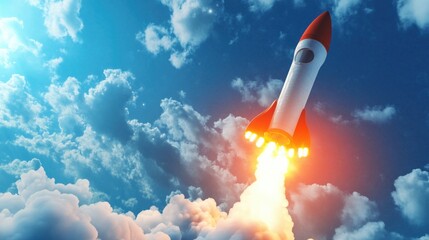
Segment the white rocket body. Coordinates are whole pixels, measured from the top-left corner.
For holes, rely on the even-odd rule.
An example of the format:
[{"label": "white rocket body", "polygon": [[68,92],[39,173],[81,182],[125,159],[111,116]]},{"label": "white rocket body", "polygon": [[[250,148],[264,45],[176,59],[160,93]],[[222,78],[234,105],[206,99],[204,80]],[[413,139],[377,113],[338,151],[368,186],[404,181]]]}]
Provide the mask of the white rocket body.
[{"label": "white rocket body", "polygon": [[305,115],[305,106],[318,73],[327,56],[330,44],[331,36],[331,19],[328,12],[324,12],[315,19],[307,28],[301,38],[294,52],[294,57],[278,100],[275,100],[272,105],[253,119],[247,127],[245,136],[252,142],[255,141],[257,146],[262,146],[266,141],[274,142],[282,146],[289,148],[298,148],[298,157],[307,156],[310,143],[310,135],[306,124]]},{"label": "white rocket body", "polygon": [[[294,53],[294,58],[279,97],[275,111],[268,131],[271,129],[281,129],[293,136],[297,124],[302,111],[304,109],[319,70],[326,58],[327,52],[323,45],[318,41],[311,39],[304,39],[299,42]],[[313,59],[308,63],[300,61],[302,57],[297,54],[300,52],[309,50],[313,52]]]}]

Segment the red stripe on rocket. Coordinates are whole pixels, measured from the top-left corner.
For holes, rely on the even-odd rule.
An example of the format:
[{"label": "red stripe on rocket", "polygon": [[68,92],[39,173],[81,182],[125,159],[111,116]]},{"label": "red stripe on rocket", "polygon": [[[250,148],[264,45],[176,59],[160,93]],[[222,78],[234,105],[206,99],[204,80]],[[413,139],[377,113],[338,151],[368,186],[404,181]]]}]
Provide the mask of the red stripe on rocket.
[{"label": "red stripe on rocket", "polygon": [[316,77],[320,68],[324,62],[330,45],[331,37],[331,20],[329,12],[326,11],[317,17],[307,28],[303,34],[294,52],[294,58],[279,97],[272,105],[253,119],[248,126],[246,130],[246,138],[253,142],[254,140],[259,146],[268,141],[274,142],[289,149],[298,149],[298,157],[303,157],[308,155],[308,150],[310,146],[310,135],[306,124],[305,115],[305,106]]}]

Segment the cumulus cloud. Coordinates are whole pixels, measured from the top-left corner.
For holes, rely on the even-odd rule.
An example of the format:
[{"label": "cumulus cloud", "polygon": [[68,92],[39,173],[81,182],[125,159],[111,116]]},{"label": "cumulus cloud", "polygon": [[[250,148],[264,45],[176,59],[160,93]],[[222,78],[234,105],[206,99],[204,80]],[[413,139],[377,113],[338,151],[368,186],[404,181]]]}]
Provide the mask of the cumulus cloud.
[{"label": "cumulus cloud", "polygon": [[291,214],[295,223],[294,232],[297,239],[306,239],[310,238],[319,239],[333,239],[337,240],[348,239],[390,239],[388,238],[376,238],[379,236],[391,236],[391,234],[385,230],[383,222],[375,221],[378,216],[377,208],[375,203],[364,196],[356,192],[349,194],[343,192],[339,189],[331,184],[323,185],[311,184],[313,185],[300,185],[297,191],[290,193],[291,205]]},{"label": "cumulus cloud", "polygon": [[147,48],[147,50],[155,55],[156,55],[162,50],[163,50],[167,51],[171,49],[173,44],[174,44],[175,40],[170,34],[166,28],[152,24],[148,25],[144,32],[138,32],[136,35],[136,39]]},{"label": "cumulus cloud", "polygon": [[397,112],[395,107],[389,105],[384,107],[380,106],[367,107],[363,109],[356,109],[352,115],[358,120],[366,121],[376,123],[384,123],[389,121],[393,118],[396,113]]},{"label": "cumulus cloud", "polygon": [[269,106],[276,98],[279,95],[283,85],[283,81],[276,79],[270,79],[267,83],[263,83],[256,81],[245,81],[240,78],[235,78],[231,83],[232,88],[238,91],[241,95],[244,102],[257,102],[260,106],[265,107]]},{"label": "cumulus cloud", "polygon": [[[136,119],[129,119],[128,108],[133,106],[137,93],[132,91],[131,83],[133,79],[132,73],[120,70],[105,69],[104,78],[86,91],[82,90],[81,84],[76,78],[70,77],[63,82],[54,81],[42,95],[44,99],[44,112],[49,111],[51,127],[38,131],[33,131],[29,134],[17,134],[12,143],[16,146],[25,148],[28,152],[43,155],[64,164],[65,174],[76,177],[88,177],[94,173],[105,178],[111,178],[128,186],[134,186],[141,195],[127,196],[138,200],[144,198],[158,201],[174,189],[186,191],[188,186],[193,186],[223,203],[230,204],[234,203],[250,177],[251,165],[246,159],[249,151],[245,146],[242,134],[247,123],[246,119],[231,115],[219,120],[209,121],[210,117],[202,115],[191,106],[172,99],[163,99],[160,105],[162,113],[156,121],[143,123]],[[5,112],[10,111],[6,105]],[[33,98],[29,93],[26,97]],[[153,189],[157,188],[155,196]]]},{"label": "cumulus cloud", "polygon": [[419,29],[424,30],[429,30],[429,2],[424,0],[397,0],[397,8],[398,16],[402,26],[406,28],[410,27],[412,25],[416,25]]},{"label": "cumulus cloud", "polygon": [[40,52],[42,47],[41,43],[33,39],[26,37],[23,33],[24,24],[23,21],[15,17],[8,18],[0,18],[0,65],[6,68],[11,68],[14,64],[14,55],[20,53],[30,53],[35,56],[38,56]]},{"label": "cumulus cloud", "polygon": [[[278,235],[257,219],[250,219],[246,217],[246,210],[251,210],[242,205],[237,205],[228,214],[220,209],[215,200],[210,198],[203,200],[199,198],[191,201],[181,194],[173,195],[162,211],[155,207],[139,212],[135,218],[133,213],[116,213],[108,202],[87,203],[88,196],[82,195],[82,191],[91,196],[89,189],[89,182],[84,179],[78,179],[76,183],[67,185],[56,183],[54,179],[47,177],[42,167],[38,170],[24,173],[16,184],[18,188],[18,194],[0,193],[0,222],[0,238],[5,239],[134,239],[201,239],[247,239],[251,237],[257,237],[257,239],[279,239]],[[241,204],[252,199],[244,193]],[[282,201],[279,209],[283,214],[286,210]],[[281,222],[281,231],[283,231],[285,222]],[[289,234],[286,239],[292,239]],[[285,235],[279,235],[284,239]]]},{"label": "cumulus cloud", "polygon": [[40,160],[35,158],[32,159],[28,161],[26,161],[16,159],[6,164],[0,165],[0,169],[4,171],[9,174],[13,175],[18,176],[31,170],[37,170],[41,165]]},{"label": "cumulus cloud", "polygon": [[5,239],[92,239],[97,238],[97,231],[90,223],[90,219],[86,216],[78,211],[78,200],[75,196],[68,194],[62,194],[57,191],[51,191],[43,190],[35,194],[25,202],[25,208],[20,210],[16,214],[12,214],[5,210],[1,211],[0,218],[2,223],[0,227],[0,238]]},{"label": "cumulus cloud", "polygon": [[255,12],[265,12],[271,9],[276,1],[277,0],[248,0],[249,8],[250,11]]},{"label": "cumulus cloud", "polygon": [[215,1],[209,0],[187,0],[183,1],[175,0],[163,0],[160,2],[169,7],[172,13],[171,16],[171,22],[174,33],[182,46],[182,47],[191,46],[197,46],[207,39],[215,21],[219,10],[220,10],[219,5]]},{"label": "cumulus cloud", "polygon": [[0,238],[5,239],[145,239],[142,229],[135,223],[132,214],[116,214],[108,202],[98,202],[91,204],[87,204],[92,195],[89,189],[89,184],[88,180],[82,179],[78,179],[76,183],[67,185],[56,183],[54,179],[48,178],[42,168],[36,171],[31,171],[22,175],[20,180],[16,184],[18,188],[18,194],[5,193],[0,195],[0,220],[2,223],[0,226]]},{"label": "cumulus cloud", "polygon": [[359,240],[363,239],[368,240],[404,240],[405,238],[399,234],[395,233],[388,232],[385,228],[385,224],[380,221],[376,222],[369,222],[365,223],[361,228],[355,229],[351,231],[343,231],[343,229],[336,229],[336,233],[333,239],[336,240]]},{"label": "cumulus cloud", "polygon": [[90,89],[84,96],[85,102],[89,108],[89,112],[87,115],[89,121],[94,129],[95,130],[105,134],[110,135],[118,139],[125,141],[130,137],[131,131],[126,121],[127,112],[126,107],[127,103],[133,100],[133,93],[130,81],[134,79],[134,77],[131,72],[119,70],[120,69],[107,69],[103,71],[105,78],[94,87]]},{"label": "cumulus cloud", "polygon": [[79,111],[80,107],[79,105],[80,85],[79,81],[75,78],[69,76],[63,84],[51,84],[49,87],[47,92],[43,95],[45,100],[51,107],[54,112],[58,114],[58,124],[60,128],[63,132],[70,133],[78,131],[83,129],[84,121]]},{"label": "cumulus cloud", "polygon": [[28,0],[29,4],[39,8],[43,11],[44,20],[44,24],[50,36],[57,39],[62,39],[66,37],[69,37],[75,42],[79,41],[78,34],[84,27],[83,23],[79,16],[80,11],[81,7],[81,0]]},{"label": "cumulus cloud", "polygon": [[[218,196],[221,201],[229,203],[236,200],[238,193],[242,190],[243,185],[238,183],[236,177],[227,168],[233,164],[240,166],[240,163],[244,164],[245,160],[240,158],[234,151],[238,145],[232,146],[217,129],[208,125],[209,116],[203,116],[190,106],[171,99],[165,99],[160,103],[163,111],[159,119],[156,123],[159,127],[161,131],[166,131],[167,135],[167,142],[179,152],[180,166],[184,170],[185,175],[192,176],[191,185],[200,186],[211,196]],[[237,132],[243,129],[245,122],[238,117],[230,116],[228,121],[236,122]],[[214,124],[217,128],[222,128],[223,125],[220,120]],[[188,177],[183,176],[179,176],[179,179],[186,182]],[[246,169],[243,166],[242,171]],[[237,133],[230,133],[231,135]]]},{"label": "cumulus cloud", "polygon": [[48,177],[43,167],[38,168],[40,169],[34,170],[30,170],[29,172],[22,174],[20,179],[16,183],[18,194],[25,199],[29,199],[32,195],[43,190],[56,191],[73,195],[82,202],[90,202],[92,197],[92,193],[89,188],[89,181],[85,179],[79,179],[73,184],[69,184],[55,183],[55,179]]},{"label": "cumulus cloud", "polygon": [[178,69],[182,67],[184,65],[190,62],[190,60],[188,57],[190,54],[191,50],[186,50],[181,52],[175,51],[171,54],[169,60],[172,65],[176,68]]},{"label": "cumulus cloud", "polygon": [[427,204],[429,201],[429,172],[419,169],[415,169],[407,174],[403,176],[398,177],[394,182],[395,190],[392,194],[393,199],[395,203],[399,208],[403,216],[412,224],[419,226],[429,226],[429,205]]},{"label": "cumulus cloud", "polygon": [[171,13],[170,20],[170,27],[168,28],[151,23],[146,28],[144,32],[137,32],[136,39],[145,46],[147,50],[155,55],[162,50],[169,52],[170,56],[169,60],[175,68],[180,68],[190,61],[190,56],[196,49],[200,45],[208,38],[215,23],[219,15],[223,9],[222,2],[218,2],[211,0],[162,0],[161,2],[170,9]]}]

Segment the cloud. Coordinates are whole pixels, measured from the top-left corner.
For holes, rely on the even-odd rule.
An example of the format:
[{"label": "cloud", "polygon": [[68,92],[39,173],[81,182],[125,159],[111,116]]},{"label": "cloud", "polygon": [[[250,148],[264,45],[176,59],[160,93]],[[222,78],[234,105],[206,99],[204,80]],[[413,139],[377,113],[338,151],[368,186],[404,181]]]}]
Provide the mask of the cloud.
[{"label": "cloud", "polygon": [[75,42],[79,41],[77,34],[82,30],[84,26],[82,21],[79,16],[80,11],[81,7],[81,0],[28,0],[29,4],[39,8],[43,11],[44,20],[44,24],[47,29],[49,35],[56,39],[62,39],[66,37],[69,37]]},{"label": "cloud", "polygon": [[[344,205],[343,193],[336,187],[330,184],[322,186],[323,185],[312,184],[314,185],[301,185],[296,192],[291,193],[290,198],[290,211],[295,225],[294,230],[296,239],[306,239],[310,238],[319,239],[328,239],[332,237],[334,229],[341,224],[340,215],[341,217],[341,210]],[[319,206],[325,206],[322,208]]]},{"label": "cloud", "polygon": [[78,211],[78,200],[75,196],[68,194],[62,194],[57,191],[51,191],[43,190],[36,193],[25,202],[25,208],[20,210],[15,214],[11,214],[4,210],[1,212],[0,217],[2,224],[0,227],[0,237],[3,239],[95,239],[97,236],[97,231],[90,223],[90,218]]},{"label": "cloud", "polygon": [[[82,199],[89,199],[81,194],[83,190],[91,195],[88,180],[80,179],[74,184],[61,184],[46,176],[44,168],[34,171],[30,171],[22,175],[21,179],[17,181],[18,193],[14,194],[8,193],[0,194],[0,222],[0,238],[5,239],[141,239],[208,239],[245,239],[255,236],[259,236],[264,239],[279,239],[279,236],[265,226],[257,219],[249,219],[245,217],[246,212],[241,209],[244,205],[237,205],[228,214],[220,209],[215,200],[210,198],[203,200],[199,198],[191,201],[181,194],[173,195],[162,211],[155,207],[139,212],[135,218],[133,213],[116,213],[108,202],[101,202],[85,203]],[[283,214],[286,210],[283,205],[277,205]],[[243,196],[242,204],[251,199]],[[284,229],[285,222],[281,222],[281,229]],[[82,182],[87,183],[83,187]]]},{"label": "cloud", "polygon": [[28,161],[26,161],[16,159],[6,164],[2,165],[0,165],[0,169],[11,175],[19,176],[20,175],[29,171],[30,170],[34,170],[38,169],[41,165],[40,160],[35,158],[32,159]]},{"label": "cloud", "polygon": [[343,192],[339,189],[331,184],[323,185],[311,184],[313,185],[300,185],[298,189],[290,194],[291,204],[290,210],[294,223],[294,231],[296,239],[306,239],[310,238],[319,239],[332,239],[336,240],[355,239],[391,239],[389,238],[378,238],[381,236],[400,236],[394,233],[390,233],[385,230],[383,222],[377,221],[378,213],[377,207],[375,203],[364,196],[356,192],[349,194]]},{"label": "cloud", "polygon": [[199,45],[208,38],[208,37],[218,14],[219,7],[214,0],[187,0],[183,1],[175,0],[163,0],[160,2],[169,7],[172,13],[171,16],[171,24],[175,35],[179,41],[182,47],[191,46],[195,47]]},{"label": "cloud", "polygon": [[342,22],[351,15],[353,15],[357,13],[357,8],[361,5],[363,1],[361,0],[334,0],[333,6],[332,7],[334,16],[341,22]]},{"label": "cloud", "polygon": [[[44,114],[49,114],[50,127],[26,134],[17,134],[13,141],[13,145],[25,148],[28,152],[42,155],[64,164],[64,170],[67,175],[75,177],[88,177],[95,173],[101,178],[108,179],[137,189],[138,195],[127,196],[127,199],[134,198],[138,200],[142,198],[158,201],[174,189],[186,191],[189,186],[193,186],[222,202],[228,204],[235,202],[250,176],[251,164],[246,160],[249,149],[245,148],[242,132],[247,124],[247,119],[230,115],[225,118],[209,122],[210,117],[202,115],[191,106],[172,99],[163,99],[160,105],[162,113],[158,119],[151,123],[143,123],[136,119],[129,119],[128,108],[132,107],[137,95],[132,91],[131,82],[133,78],[132,73],[120,70],[107,69],[103,72],[106,77],[84,92],[78,79],[69,76],[64,82],[52,82],[47,91],[41,94],[44,99],[42,107]],[[6,106],[4,111],[10,111]],[[157,189],[156,193],[152,189]]]},{"label": "cloud", "polygon": [[429,2],[424,0],[397,0],[397,9],[398,15],[400,22],[405,29],[415,24],[419,29],[424,30],[429,30]]},{"label": "cloud", "polygon": [[57,118],[58,124],[62,132],[71,133],[83,130],[84,121],[82,116],[80,113],[80,105],[79,101],[80,93],[80,83],[76,78],[72,77],[68,77],[63,84],[51,84],[48,89],[48,90],[43,96],[45,100],[50,106],[54,112],[58,114]]},{"label": "cloud", "polygon": [[153,24],[149,24],[151,25],[148,25],[144,32],[145,33],[139,32],[136,34],[136,38],[139,42],[145,46],[148,51],[155,55],[156,55],[162,50],[167,51],[171,49],[173,44],[174,44],[175,40],[170,34],[167,29],[161,26],[157,26]]},{"label": "cloud", "polygon": [[396,233],[392,233],[388,232],[385,228],[385,224],[380,221],[376,222],[370,222],[366,223],[361,227],[357,229],[350,231],[343,231],[343,229],[337,229],[335,235],[333,239],[336,240],[359,240],[363,239],[368,240],[404,240],[404,237]]},{"label": "cloud", "polygon": [[393,199],[395,203],[399,208],[403,216],[412,224],[419,226],[429,226],[429,205],[427,204],[429,201],[429,172],[419,169],[415,169],[407,174],[403,176],[398,177],[394,182],[395,190],[392,194]]},{"label": "cloud", "polygon": [[92,193],[89,187],[89,181],[85,179],[79,179],[73,184],[69,184],[55,183],[55,179],[48,178],[45,171],[43,167],[41,167],[36,170],[31,170],[21,175],[21,177],[16,183],[18,194],[25,199],[29,199],[34,194],[43,190],[56,191],[66,194],[71,194],[75,196],[81,202],[90,202],[92,198]]},{"label": "cloud", "polygon": [[137,215],[136,222],[143,228],[144,232],[153,235],[158,232],[162,232],[168,235],[173,239],[196,239],[201,234],[205,235],[216,227],[218,221],[226,217],[226,214],[218,209],[215,201],[211,198],[204,200],[198,199],[193,202],[187,199],[181,194],[172,197],[167,205],[161,213],[155,207],[141,212]]},{"label": "cloud", "polygon": [[188,57],[190,54],[190,50],[184,50],[186,51],[180,52],[174,51],[170,56],[169,60],[172,65],[176,68],[178,69],[182,67],[184,65],[190,62],[190,60]]},{"label": "cloud", "polygon": [[269,79],[267,83],[263,83],[256,81],[245,81],[241,78],[237,78],[232,80],[231,84],[232,88],[236,90],[240,93],[242,97],[242,101],[247,102],[257,102],[260,106],[265,107],[269,106],[276,98],[280,93],[283,86],[283,81],[276,79]]},{"label": "cloud", "polygon": [[56,71],[59,66],[63,61],[63,58],[61,57],[57,57],[59,58],[54,58],[49,60],[45,63],[42,65],[48,69],[52,77],[51,78],[52,81],[54,81],[58,79],[59,77],[56,72]]},{"label": "cloud", "polygon": [[[261,194],[267,190],[260,176],[264,176],[275,179],[280,176],[266,174],[260,175],[256,172],[257,180],[242,193],[239,201],[227,213],[223,211],[213,198],[188,200],[183,194],[173,194],[162,211],[154,207],[139,212],[135,218],[132,212],[117,213],[108,202],[101,202],[94,199],[95,194],[90,190],[89,181],[85,179],[79,179],[73,184],[56,183],[54,179],[48,177],[42,167],[35,171],[31,170],[21,175],[21,179],[16,182],[17,194],[0,193],[0,238],[5,239],[126,239],[197,239],[201,240],[228,239],[293,239],[292,221],[285,207],[288,203],[285,197],[283,181],[278,181],[278,185],[272,186],[279,195]],[[396,233],[387,232],[384,222],[376,221],[377,211],[375,203],[358,193],[347,194],[332,185],[301,185],[297,192],[292,193],[290,210],[295,223],[294,230],[296,239],[307,239],[306,235],[320,239],[332,239],[336,240],[355,239],[383,240],[392,239],[402,240],[407,239]],[[334,223],[338,224],[330,227],[336,231],[329,235],[324,227]],[[270,217],[266,219],[257,217],[262,209]],[[270,208],[275,219],[267,212],[266,205]],[[265,169],[272,173],[277,172],[270,169]],[[427,239],[427,235],[418,239]],[[135,203],[135,198],[129,201]]]},{"label": "cloud", "polygon": [[320,115],[328,118],[332,123],[344,125],[353,124],[358,124],[362,121],[372,122],[373,123],[380,124],[388,122],[392,120],[397,113],[397,109],[392,105],[386,105],[385,107],[381,106],[373,106],[371,107],[367,106],[361,109],[356,109],[350,114],[351,116],[334,113],[330,111],[329,107],[326,103],[318,102],[313,106],[313,110]]},{"label": "cloud", "polygon": [[[190,106],[171,99],[165,99],[161,101],[161,105],[163,112],[156,123],[161,131],[166,133],[166,141],[179,152],[180,167],[184,172],[178,178],[185,182],[191,180],[188,184],[201,187],[209,196],[215,196],[223,202],[230,203],[236,200],[240,191],[242,190],[243,185],[238,183],[236,177],[227,168],[233,165],[239,166],[245,163],[245,159],[241,159],[235,152],[235,148],[239,145],[232,145],[229,141],[224,138],[226,132],[219,133],[223,127],[229,126],[229,124],[236,125],[236,133],[230,132],[231,135],[235,135],[244,128],[245,121],[238,117],[230,116],[225,120],[220,120],[214,124],[215,128],[208,126],[209,117],[201,115]],[[245,171],[246,167],[242,167],[240,171]],[[173,172],[178,172],[176,167]],[[191,176],[191,179],[185,180]]]},{"label": "cloud", "polygon": [[389,105],[384,107],[380,106],[367,107],[363,109],[358,109],[354,111],[353,116],[354,117],[358,120],[366,121],[376,123],[384,123],[390,121],[396,113],[397,112],[395,107]]},{"label": "cloud", "polygon": [[250,11],[255,12],[261,12],[259,13],[265,12],[271,9],[276,1],[277,0],[248,0],[249,8]]},{"label": "cloud", "polygon": [[148,51],[155,55],[163,50],[169,52],[170,56],[169,60],[174,67],[178,69],[191,61],[190,57],[195,50],[208,38],[217,19],[223,11],[223,2],[218,2],[210,0],[161,0],[162,3],[169,8],[171,12],[170,21],[170,27],[168,28],[150,23],[142,34],[141,31],[136,34],[136,39],[145,46]]},{"label": "cloud", "polygon": [[43,107],[33,96],[29,94],[28,83],[23,75],[13,74],[7,82],[0,82],[0,123],[2,127],[11,128],[15,128],[26,132],[30,132],[39,129],[45,129],[47,119],[41,116]]},{"label": "cloud", "polygon": [[80,207],[81,212],[91,219],[90,222],[95,228],[97,231],[97,239],[127,239],[131,240],[136,239],[146,239],[143,230],[134,222],[133,215],[121,214],[115,213],[109,203],[105,202],[99,202],[89,205],[84,205]]},{"label": "cloud", "polygon": [[31,171],[22,175],[20,180],[16,183],[18,187],[18,194],[9,194],[11,193],[0,194],[0,204],[2,211],[0,211],[0,238],[5,239],[145,239],[143,231],[135,222],[132,214],[121,214],[115,213],[109,203],[105,202],[97,202],[89,205],[81,204],[87,201],[92,194],[89,190],[89,184],[88,180],[80,179],[74,184],[56,184],[53,179],[47,177],[43,169],[43,167],[36,171]]},{"label": "cloud", "polygon": [[14,64],[14,55],[21,53],[30,53],[35,56],[38,56],[40,52],[43,45],[39,42],[33,39],[26,37],[23,33],[24,24],[23,21],[15,17],[8,18],[0,18],[0,65],[6,68],[11,68]]},{"label": "cloud", "polygon": [[[134,94],[131,87],[130,82],[134,77],[131,72],[119,70],[120,69],[107,69],[103,71],[105,78],[94,87],[88,90],[84,97],[86,105],[90,108],[87,114],[88,119],[95,131],[106,134],[121,140],[121,141],[125,141],[131,136],[131,131],[126,121],[127,110],[126,109],[126,105],[133,100],[133,96]],[[107,122],[106,119],[110,119]]]}]

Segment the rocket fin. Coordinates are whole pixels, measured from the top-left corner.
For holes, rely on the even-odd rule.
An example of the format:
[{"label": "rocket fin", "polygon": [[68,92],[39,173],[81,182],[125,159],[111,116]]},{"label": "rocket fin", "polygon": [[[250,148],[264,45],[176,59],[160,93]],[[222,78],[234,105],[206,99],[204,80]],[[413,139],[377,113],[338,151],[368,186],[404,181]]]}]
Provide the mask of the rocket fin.
[{"label": "rocket fin", "polygon": [[249,131],[258,135],[259,136],[263,136],[269,127],[270,124],[275,110],[277,105],[277,100],[276,100],[271,104],[272,105],[255,117],[249,124],[246,129],[246,132]]},{"label": "rocket fin", "polygon": [[293,140],[295,147],[305,147],[309,148],[310,146],[310,134],[306,123],[305,110],[306,109],[303,109],[300,116],[296,127],[293,136]]}]

